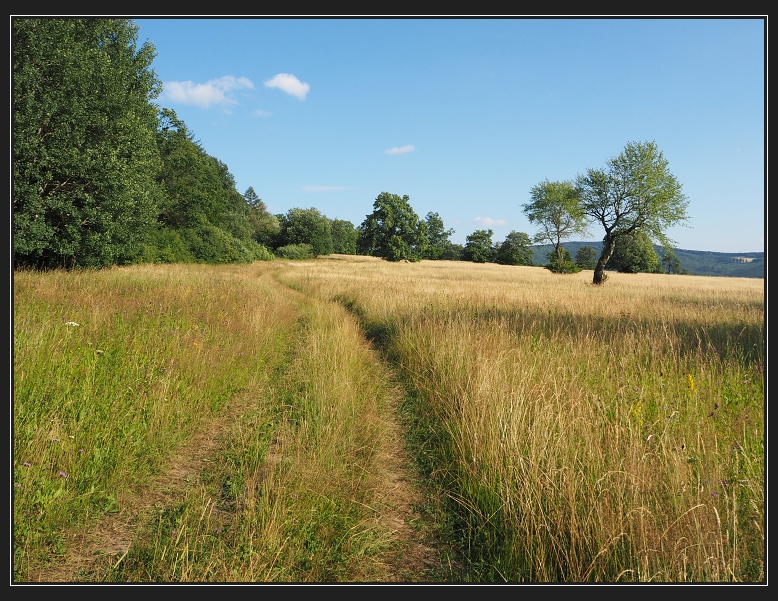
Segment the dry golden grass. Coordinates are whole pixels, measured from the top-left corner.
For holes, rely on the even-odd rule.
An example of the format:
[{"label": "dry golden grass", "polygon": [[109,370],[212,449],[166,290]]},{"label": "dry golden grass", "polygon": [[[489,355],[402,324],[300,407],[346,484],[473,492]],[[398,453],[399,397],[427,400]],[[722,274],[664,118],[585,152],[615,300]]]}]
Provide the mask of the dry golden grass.
[{"label": "dry golden grass", "polygon": [[[411,581],[432,577],[467,582],[728,582],[764,580],[765,320],[763,279],[611,273],[603,286],[592,286],[590,272],[559,276],[541,268],[450,262],[390,263],[376,258],[333,255],[313,260],[258,263],[248,266],[146,266],[85,273],[19,273],[14,275],[14,446],[16,578],[23,580],[60,553],[66,559],[68,533],[91,527],[101,512],[123,514],[124,555],[87,572],[64,561],[70,579],[196,581]],[[422,512],[439,520],[438,529],[459,552],[456,559],[430,547],[430,535],[411,527]],[[403,436],[432,495],[424,500],[406,462]],[[168,477],[206,456],[207,470],[186,469],[187,483]],[[143,513],[144,502],[161,505],[156,515]]]},{"label": "dry golden grass", "polygon": [[610,274],[605,286],[593,287],[590,272],[559,276],[541,268],[424,261],[413,265],[334,257],[328,261],[302,263],[280,274],[282,281],[352,308],[399,366],[424,401],[420,404],[445,448],[436,473],[470,525],[488,567],[486,577],[539,581],[718,581],[760,579],[763,548],[764,358],[764,289],[762,280],[650,274]]}]

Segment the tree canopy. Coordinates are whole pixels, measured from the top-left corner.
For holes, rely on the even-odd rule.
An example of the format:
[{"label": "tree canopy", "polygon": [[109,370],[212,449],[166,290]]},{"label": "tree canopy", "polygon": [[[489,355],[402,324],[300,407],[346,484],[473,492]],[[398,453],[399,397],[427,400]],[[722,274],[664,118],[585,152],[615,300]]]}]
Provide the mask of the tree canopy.
[{"label": "tree canopy", "polygon": [[607,267],[623,273],[663,273],[660,259],[651,241],[645,233],[638,231],[620,236],[616,239],[614,251],[608,263]]},{"label": "tree canopy", "polygon": [[360,225],[357,246],[361,254],[381,257],[390,261],[408,260],[414,262],[421,260],[428,243],[426,222],[422,221],[410,205],[409,195],[402,196],[383,192],[378,195],[373,205],[373,210]]},{"label": "tree canopy", "polygon": [[303,209],[299,208],[292,208],[284,215],[280,215],[280,246],[308,244],[312,247],[313,256],[332,254],[333,248],[331,221],[316,208]]},{"label": "tree canopy", "polygon": [[605,231],[602,251],[595,267],[593,281],[595,285],[603,284],[605,267],[614,251],[617,238],[641,231],[652,241],[669,248],[672,242],[664,233],[665,229],[678,224],[685,224],[688,220],[687,212],[688,200],[682,192],[681,184],[668,168],[668,163],[654,141],[638,143],[630,142],[617,157],[610,159],[603,169],[588,169],[585,175],[579,175],[576,182],[581,208],[586,215],[601,225]]},{"label": "tree canopy", "polygon": [[347,220],[339,219],[331,219],[331,231],[333,247],[333,253],[351,255],[356,255],[357,231],[353,223]]},{"label": "tree canopy", "polygon": [[427,229],[428,244],[424,252],[424,259],[440,260],[445,257],[450,256],[452,244],[448,238],[456,231],[453,229],[446,229],[443,221],[438,212],[429,212],[425,218]]},{"label": "tree canopy", "polygon": [[463,252],[462,258],[467,261],[478,263],[492,262],[495,257],[495,249],[492,240],[493,230],[489,229],[483,230],[476,230],[466,237],[466,241]]},{"label": "tree canopy", "polygon": [[155,224],[161,191],[156,179],[160,160],[156,144],[157,110],[151,101],[159,95],[161,84],[150,67],[156,52],[152,44],[136,45],[138,28],[127,19],[78,19],[14,18],[12,30],[13,82],[13,244],[15,265],[47,267],[103,266],[134,261],[141,253],[141,242]]},{"label": "tree canopy", "polygon": [[496,245],[496,251],[494,259],[496,263],[508,265],[525,265],[530,266],[534,264],[534,253],[531,247],[531,241],[528,235],[523,232],[511,231],[502,242]]},{"label": "tree canopy", "polygon": [[553,244],[557,255],[556,262],[561,265],[564,261],[564,251],[561,241],[577,234],[583,235],[587,233],[587,218],[579,203],[578,192],[572,181],[551,182],[547,179],[532,188],[530,192],[531,202],[523,205],[523,211],[531,223],[539,225],[540,229],[534,237],[535,242],[541,243],[548,242]]}]

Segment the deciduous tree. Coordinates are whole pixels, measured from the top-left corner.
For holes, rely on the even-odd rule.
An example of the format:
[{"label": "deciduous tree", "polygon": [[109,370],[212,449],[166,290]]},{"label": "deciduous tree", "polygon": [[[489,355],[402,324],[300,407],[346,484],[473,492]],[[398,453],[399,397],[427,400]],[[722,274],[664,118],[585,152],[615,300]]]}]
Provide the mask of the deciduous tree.
[{"label": "deciduous tree", "polygon": [[504,241],[496,245],[496,249],[495,262],[507,265],[524,265],[531,266],[534,262],[534,253],[531,247],[531,241],[529,235],[523,232],[511,231],[506,237]]},{"label": "deciduous tree", "polygon": [[576,183],[582,210],[590,218],[602,225],[605,232],[602,251],[594,270],[593,284],[599,285],[604,282],[604,270],[614,251],[617,238],[641,231],[652,241],[667,247],[673,242],[664,233],[665,229],[678,224],[684,225],[688,220],[687,212],[688,200],[682,192],[681,184],[668,168],[668,163],[654,141],[638,143],[628,143],[623,151],[616,157],[609,160],[603,169],[588,169],[585,175],[578,176]]},{"label": "deciduous tree", "polygon": [[557,257],[556,264],[564,264],[564,250],[562,246],[562,241],[578,234],[583,235],[587,233],[587,218],[578,202],[578,193],[572,181],[551,182],[547,179],[530,189],[531,202],[523,205],[523,211],[532,224],[536,224],[541,227],[534,237],[535,242],[540,243],[549,242],[554,246]]},{"label": "deciduous tree", "polygon": [[333,253],[351,255],[356,255],[357,231],[353,223],[347,220],[337,219],[331,220],[331,227],[333,247]]},{"label": "deciduous tree", "polygon": [[408,260],[414,262],[421,260],[428,243],[426,223],[420,219],[411,206],[409,196],[403,196],[382,192],[376,199],[373,205],[373,211],[362,223],[359,228],[358,247],[360,254],[382,257],[390,261]]},{"label": "deciduous tree", "polygon": [[450,252],[451,243],[449,238],[456,231],[453,229],[446,229],[443,220],[437,212],[429,212],[425,218],[427,229],[428,244],[424,253],[423,259],[441,260]]},{"label": "deciduous tree", "polygon": [[581,247],[580,247],[575,257],[575,264],[581,269],[593,270],[596,265],[597,256],[598,256],[595,250],[592,246],[586,245]]},{"label": "deciduous tree", "polygon": [[462,258],[467,261],[478,263],[493,262],[495,255],[495,249],[492,242],[493,230],[488,229],[484,230],[476,230],[471,234],[466,237],[466,241],[463,252]]},{"label": "deciduous tree", "polygon": [[281,230],[279,234],[282,246],[309,244],[315,256],[333,254],[333,245],[330,220],[316,208],[303,209],[299,208],[291,208],[281,220]]},{"label": "deciduous tree", "polygon": [[616,241],[614,251],[607,265],[608,269],[613,269],[623,273],[662,273],[660,259],[650,239],[642,232],[638,231],[618,237]]},{"label": "deciduous tree", "polygon": [[152,103],[162,88],[151,67],[156,51],[150,42],[137,46],[137,27],[128,19],[14,18],[12,23],[13,119],[13,245],[15,265],[50,267],[103,266],[134,261],[142,252],[142,241],[155,225],[161,192],[156,179],[161,161],[156,143],[157,107]]}]

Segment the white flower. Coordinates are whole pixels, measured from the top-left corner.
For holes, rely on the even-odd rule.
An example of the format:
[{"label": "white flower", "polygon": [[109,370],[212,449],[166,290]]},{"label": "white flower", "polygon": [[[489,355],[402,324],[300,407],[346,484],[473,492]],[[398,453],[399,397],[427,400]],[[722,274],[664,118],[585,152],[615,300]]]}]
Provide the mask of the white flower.
[{"label": "white flower", "polygon": [[69,326],[73,326],[78,327],[79,325],[79,324],[73,321],[69,321],[64,323],[66,324],[64,325]]}]

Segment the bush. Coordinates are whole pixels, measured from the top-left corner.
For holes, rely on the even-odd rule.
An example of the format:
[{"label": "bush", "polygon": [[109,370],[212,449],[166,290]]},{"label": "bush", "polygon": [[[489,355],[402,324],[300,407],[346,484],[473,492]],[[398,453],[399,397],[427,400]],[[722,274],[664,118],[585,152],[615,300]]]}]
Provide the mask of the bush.
[{"label": "bush", "polygon": [[140,261],[144,263],[185,263],[194,262],[194,258],[189,249],[177,230],[162,227],[151,232],[147,237],[142,246],[142,250]]},{"label": "bush", "polygon": [[545,268],[555,273],[577,273],[581,271],[581,268],[573,262],[572,256],[569,251],[564,250],[564,260],[560,263],[559,258],[556,252],[552,251],[548,253],[547,257],[549,261]]},{"label": "bush", "polygon": [[285,259],[310,259],[315,257],[314,253],[313,246],[309,244],[292,244],[277,248],[275,251],[275,256]]}]

